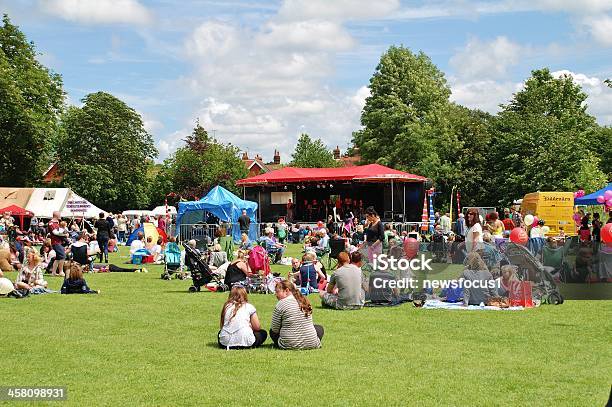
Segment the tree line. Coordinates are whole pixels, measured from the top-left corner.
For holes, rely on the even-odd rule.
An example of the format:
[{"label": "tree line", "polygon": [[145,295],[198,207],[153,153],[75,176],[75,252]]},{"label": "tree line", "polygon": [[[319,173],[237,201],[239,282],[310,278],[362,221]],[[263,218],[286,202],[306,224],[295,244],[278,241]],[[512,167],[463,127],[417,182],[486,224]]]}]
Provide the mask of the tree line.
[{"label": "tree line", "polygon": [[[593,117],[586,112],[586,94],[570,77],[554,78],[547,69],[534,70],[522,89],[495,115],[464,107],[450,101],[451,92],[444,75],[423,52],[414,54],[409,48],[392,46],[382,57],[370,81],[370,91],[361,118],[362,128],[352,135],[353,152],[359,152],[363,163],[375,162],[429,177],[440,194],[439,204],[444,204],[454,186],[461,191],[463,203],[470,205],[492,205],[505,204],[527,192],[539,190],[593,190],[605,184],[612,172],[611,128],[598,125]],[[4,15],[0,32],[0,127],[0,141],[5,148],[0,149],[0,186],[40,186],[43,171],[55,162],[63,178],[55,186],[69,187],[98,206],[114,211],[160,205],[170,196],[170,200],[201,198],[212,186],[219,184],[236,192],[235,181],[248,175],[239,155],[239,147],[214,139],[198,122],[182,146],[160,164],[155,164],[158,153],[140,115],[124,102],[109,93],[97,92],[85,96],[80,107],[66,105],[61,76],[45,67],[37,60],[34,44]],[[331,152],[321,140],[302,133],[298,140],[290,165],[305,167],[332,167],[338,165]]]}]

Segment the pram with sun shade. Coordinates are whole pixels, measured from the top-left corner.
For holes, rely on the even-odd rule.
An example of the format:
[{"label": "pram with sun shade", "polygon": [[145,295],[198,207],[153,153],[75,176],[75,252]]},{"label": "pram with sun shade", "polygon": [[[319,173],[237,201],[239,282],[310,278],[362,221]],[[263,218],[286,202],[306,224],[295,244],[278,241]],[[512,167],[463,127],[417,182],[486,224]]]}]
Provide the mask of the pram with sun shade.
[{"label": "pram with sun shade", "polygon": [[222,287],[223,283],[219,277],[211,271],[207,263],[198,252],[187,244],[184,244],[185,252],[185,266],[190,270],[193,283],[189,288],[189,292],[194,292],[201,291],[201,287],[210,283],[215,283],[216,287]]},{"label": "pram with sun shade", "polygon": [[543,266],[531,252],[524,246],[510,242],[508,245],[505,254],[510,263],[518,267],[518,271],[517,276],[520,280],[532,282],[532,288],[533,298],[539,300],[543,303],[545,302],[557,305],[563,303],[563,298],[557,289],[557,285],[551,273],[554,269],[550,267]]},{"label": "pram with sun shade", "polygon": [[163,258],[164,264],[164,271],[161,275],[161,279],[168,280],[172,279],[172,275],[175,275],[179,279],[184,279],[188,277],[188,273],[183,272],[183,268],[181,262],[181,252],[180,248],[177,243],[173,242],[169,242],[166,246],[164,250],[164,254]]}]

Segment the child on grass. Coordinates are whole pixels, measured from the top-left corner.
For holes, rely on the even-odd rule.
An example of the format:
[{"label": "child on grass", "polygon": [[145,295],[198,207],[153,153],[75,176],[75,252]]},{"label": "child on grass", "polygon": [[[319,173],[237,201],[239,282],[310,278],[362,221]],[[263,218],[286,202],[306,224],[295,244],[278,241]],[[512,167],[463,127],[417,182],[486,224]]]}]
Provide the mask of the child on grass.
[{"label": "child on grass", "polygon": [[61,294],[98,294],[101,292],[98,290],[92,290],[88,287],[86,282],[83,277],[82,267],[76,263],[72,263],[70,267],[70,272],[68,278],[65,279],[61,289]]}]

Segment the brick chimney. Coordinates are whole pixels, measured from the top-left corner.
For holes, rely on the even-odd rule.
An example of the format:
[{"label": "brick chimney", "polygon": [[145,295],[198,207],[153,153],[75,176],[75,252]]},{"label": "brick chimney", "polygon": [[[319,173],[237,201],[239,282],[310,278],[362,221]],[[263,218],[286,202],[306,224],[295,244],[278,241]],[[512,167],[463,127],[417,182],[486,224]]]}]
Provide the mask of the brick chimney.
[{"label": "brick chimney", "polygon": [[275,149],[273,161],[275,165],[276,165],[280,164],[281,160],[280,155],[280,153]]},{"label": "brick chimney", "polygon": [[338,160],[340,159],[340,155],[341,153],[339,147],[338,145],[333,151],[333,153],[334,159]]},{"label": "brick chimney", "polygon": [[242,156],[242,160],[247,160],[249,159],[248,154],[246,151],[244,152],[243,152]]},{"label": "brick chimney", "polygon": [[261,161],[262,159],[262,157],[258,154],[256,154],[255,159]]}]

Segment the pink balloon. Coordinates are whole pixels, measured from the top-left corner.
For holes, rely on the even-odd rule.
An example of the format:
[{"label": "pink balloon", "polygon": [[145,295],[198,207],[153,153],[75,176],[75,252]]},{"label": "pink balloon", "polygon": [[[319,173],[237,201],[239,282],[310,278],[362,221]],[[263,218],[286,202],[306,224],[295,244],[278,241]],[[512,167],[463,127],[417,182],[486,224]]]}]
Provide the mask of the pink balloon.
[{"label": "pink balloon", "polygon": [[419,249],[419,242],[414,238],[408,238],[406,239],[405,239],[403,244],[404,252],[407,258],[410,259],[414,258],[418,253]]},{"label": "pink balloon", "polygon": [[608,200],[612,199],[612,190],[606,190],[604,194],[605,199]]},{"label": "pink balloon", "polygon": [[606,202],[606,198],[602,195],[598,195],[596,199],[598,203],[602,204]]}]

